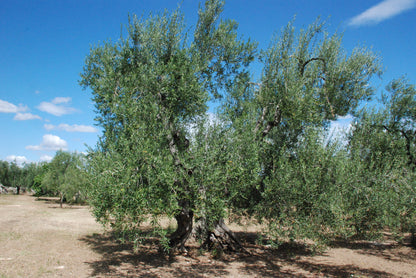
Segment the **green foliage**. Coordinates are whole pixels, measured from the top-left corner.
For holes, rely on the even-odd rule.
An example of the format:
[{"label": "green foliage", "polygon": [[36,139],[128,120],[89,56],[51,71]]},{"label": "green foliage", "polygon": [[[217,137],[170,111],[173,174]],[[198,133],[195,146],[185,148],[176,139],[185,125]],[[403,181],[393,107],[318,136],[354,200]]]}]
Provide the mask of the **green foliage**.
[{"label": "green foliage", "polygon": [[415,122],[416,92],[415,87],[402,78],[391,82],[387,87],[387,92],[383,95],[382,102],[383,106],[378,110],[362,110],[359,118],[353,126],[349,141],[349,149],[351,156],[351,162],[356,168],[345,177],[363,194],[358,195],[355,202],[351,202],[351,209],[354,213],[351,218],[358,232],[369,229],[378,232],[384,227],[388,227],[397,234],[403,231],[414,232],[415,222],[415,205],[416,195],[415,172]]},{"label": "green foliage", "polygon": [[339,150],[339,143],[335,142],[324,144],[323,134],[315,129],[309,129],[300,143],[295,153],[288,153],[280,158],[273,169],[263,181],[262,196],[262,202],[257,205],[258,214],[269,222],[269,231],[272,238],[278,241],[286,240],[311,239],[323,242],[330,238],[343,227],[342,219],[343,215],[342,205],[344,196],[340,192],[341,185],[339,177],[343,175],[345,157],[345,153]]},{"label": "green foliage", "polygon": [[61,200],[61,205],[64,200],[71,202],[84,202],[86,197],[87,184],[85,168],[85,159],[81,154],[58,151],[57,152],[52,160],[47,166],[44,172],[36,177],[36,183],[41,179],[41,191],[44,193],[50,193],[54,196],[59,196]]},{"label": "green foliage", "polygon": [[11,179],[10,175],[11,175],[9,168],[10,167],[8,162],[6,161],[0,161],[0,183],[7,187],[11,186]]},{"label": "green foliage", "polygon": [[14,187],[18,186],[20,187],[29,188],[33,187],[34,179],[39,171],[39,165],[35,163],[27,163],[22,166],[24,167],[20,167],[14,162],[10,163],[6,161],[0,161],[0,182],[5,186],[10,187]]},{"label": "green foliage", "polygon": [[374,75],[380,74],[380,67],[378,59],[373,53],[365,49],[356,49],[349,55],[342,49],[340,36],[336,34],[331,36],[325,32],[325,25],[318,20],[306,29],[296,32],[292,23],[282,30],[281,34],[274,39],[267,50],[262,52],[261,59],[264,65],[260,83],[250,87],[248,77],[242,77],[228,96],[223,106],[223,117],[232,123],[235,139],[240,138],[242,148],[236,149],[236,156],[240,158],[239,165],[246,165],[238,176],[245,176],[244,182],[236,180],[239,192],[233,203],[233,209],[246,212],[269,224],[270,235],[275,239],[296,239],[309,238],[323,241],[348,229],[345,225],[342,196],[339,190],[343,185],[341,177],[347,169],[348,157],[341,144],[337,143],[325,144],[323,138],[328,136],[324,132],[330,121],[349,114],[355,114],[359,103],[367,100],[373,95],[373,88],[367,84]]},{"label": "green foliage", "polygon": [[[237,37],[237,22],[221,19],[223,1],[208,0],[198,13],[198,21],[193,34],[187,34],[183,16],[179,10],[139,19],[134,16],[129,20],[127,37],[92,48],[81,76],[81,86],[91,89],[97,113],[97,122],[104,130],[96,149],[91,149],[88,156],[87,183],[91,185],[87,196],[99,221],[138,243],[143,235],[139,228],[145,222],[151,223],[162,247],[167,251],[172,243],[159,221],[161,216],[176,217],[179,229],[172,234],[180,233],[181,216],[186,215],[200,224],[200,240],[228,213],[253,216],[268,225],[269,237],[277,243],[281,240],[313,239],[319,242],[326,242],[336,237],[373,236],[387,227],[395,231],[414,229],[415,172],[415,88],[403,79],[391,82],[383,99],[384,109],[379,111],[356,111],[359,106],[373,96],[374,90],[369,84],[371,78],[381,74],[379,58],[366,48],[357,48],[349,54],[342,48],[342,36],[327,34],[324,23],[318,20],[304,30],[296,31],[291,22],[259,56],[264,68],[259,83],[252,83],[248,66],[257,55],[256,44]],[[347,114],[357,117],[347,142],[327,141],[329,122]],[[65,169],[65,174],[58,178],[63,160],[57,158],[44,178],[45,183],[69,193],[70,184],[64,180],[77,176],[77,167]],[[207,115],[207,100],[222,100],[218,113],[213,117]]]},{"label": "green foliage", "polygon": [[49,195],[53,195],[53,192],[48,192],[46,187],[44,186],[42,186],[42,181],[45,175],[48,170],[48,164],[47,162],[43,162],[45,163],[38,164],[38,169],[33,179],[32,188],[34,191],[36,196]]},{"label": "green foliage", "polygon": [[[214,154],[220,152],[221,143],[215,129],[211,135],[205,129],[207,102],[210,98],[218,98],[230,88],[235,78],[244,73],[247,65],[254,59],[255,44],[237,39],[236,23],[232,21],[220,21],[220,15],[223,8],[223,1],[206,1],[205,6],[198,11],[199,18],[192,41],[188,41],[189,36],[186,32],[182,14],[178,10],[170,14],[165,13],[144,19],[133,18],[129,21],[127,37],[114,44],[110,42],[92,49],[81,77],[81,85],[91,88],[98,115],[97,120],[104,131],[96,150],[90,153],[90,201],[97,219],[105,224],[110,222],[114,229],[122,231],[134,230],[146,219],[151,218],[155,227],[159,227],[157,219],[160,215],[175,216],[182,211],[195,212],[198,217],[208,214],[212,222],[225,214],[225,202],[221,197],[227,176],[221,175],[227,158],[214,162]],[[206,142],[204,136],[212,136],[213,142]],[[190,129],[193,124],[197,128],[194,135]]]}]

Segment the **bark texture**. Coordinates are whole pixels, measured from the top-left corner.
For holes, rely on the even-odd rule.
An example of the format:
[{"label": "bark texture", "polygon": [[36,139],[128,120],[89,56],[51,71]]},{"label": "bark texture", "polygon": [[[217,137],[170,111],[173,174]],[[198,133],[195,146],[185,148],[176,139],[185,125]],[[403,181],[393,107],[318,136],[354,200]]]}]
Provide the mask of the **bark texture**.
[{"label": "bark texture", "polygon": [[170,240],[169,244],[171,248],[176,249],[182,252],[186,252],[185,244],[186,242],[189,238],[192,232],[193,226],[193,211],[186,207],[183,207],[180,212],[180,213],[175,216],[175,218],[177,222],[177,228],[175,232],[170,236]]},{"label": "bark texture", "polygon": [[229,251],[234,252],[244,250],[244,249],[241,243],[232,231],[228,227],[225,223],[223,219],[216,222],[213,229],[205,229],[205,239],[202,245],[202,247],[208,250],[215,250],[223,252],[224,251]]}]

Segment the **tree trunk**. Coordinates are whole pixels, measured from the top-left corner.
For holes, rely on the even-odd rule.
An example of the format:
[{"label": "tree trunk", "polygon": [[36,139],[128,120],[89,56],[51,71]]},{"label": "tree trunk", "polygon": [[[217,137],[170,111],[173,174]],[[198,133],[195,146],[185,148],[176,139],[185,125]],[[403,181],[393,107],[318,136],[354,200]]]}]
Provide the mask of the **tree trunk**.
[{"label": "tree trunk", "polygon": [[175,218],[177,222],[177,228],[175,232],[170,236],[170,240],[169,244],[171,248],[176,249],[182,252],[186,252],[187,250],[185,248],[185,244],[192,232],[193,224],[193,211],[191,210],[186,206],[184,207],[183,207],[179,214],[176,215]]},{"label": "tree trunk", "polygon": [[[197,219],[194,227],[193,234],[196,239],[202,243],[201,247],[208,250],[214,250],[220,252],[216,254],[219,255],[225,251],[231,251],[244,250],[241,244],[234,234],[226,225],[223,219],[216,221],[211,225],[212,221],[209,221],[205,207],[200,208],[200,212],[203,216]],[[199,189],[199,194],[204,198],[206,198],[206,190],[202,185]]]},{"label": "tree trunk", "polygon": [[220,252],[229,251],[233,252],[240,251],[245,251],[241,243],[232,231],[228,227],[225,223],[223,219],[221,219],[215,222],[212,228],[207,227],[207,223],[206,219],[200,219],[196,225],[195,233],[197,238],[202,238],[203,242],[201,247],[210,250],[215,250]]},{"label": "tree trunk", "polygon": [[63,206],[63,202],[64,196],[61,192],[60,197],[60,208],[64,207]]}]

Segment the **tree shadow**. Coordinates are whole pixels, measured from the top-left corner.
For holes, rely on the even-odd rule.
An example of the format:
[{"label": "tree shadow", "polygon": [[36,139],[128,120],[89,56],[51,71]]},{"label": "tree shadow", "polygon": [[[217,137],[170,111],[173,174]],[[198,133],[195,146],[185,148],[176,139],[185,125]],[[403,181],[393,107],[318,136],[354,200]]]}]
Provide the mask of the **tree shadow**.
[{"label": "tree shadow", "polygon": [[416,259],[416,251],[410,244],[410,234],[403,241],[403,243],[399,243],[394,241],[389,240],[381,241],[370,241],[360,240],[352,241],[342,240],[338,240],[331,242],[330,246],[334,248],[344,248],[354,250],[358,253],[363,255],[367,255],[376,256],[382,258],[386,260],[397,262],[401,262],[405,261],[413,263]]},{"label": "tree shadow", "polygon": [[[314,252],[306,245],[297,243],[287,243],[282,245],[277,249],[257,244],[259,239],[257,233],[237,232],[236,235],[244,245],[246,252],[224,254],[221,258],[215,260],[209,252],[201,253],[196,243],[188,247],[188,255],[176,254],[169,257],[159,251],[156,238],[147,238],[138,250],[134,251],[132,243],[120,243],[112,233],[90,235],[79,239],[88,244],[92,250],[101,255],[101,259],[94,261],[86,262],[92,269],[91,276],[128,277],[221,277],[229,275],[243,275],[257,277],[309,277],[313,276],[336,277],[350,277],[354,275],[370,277],[391,277],[391,274],[380,270],[361,268],[355,265],[338,265],[313,261]],[[337,246],[372,253],[375,247],[369,244],[360,243],[349,245],[339,242]]]},{"label": "tree shadow", "polygon": [[268,248],[267,245],[257,245],[259,239],[257,233],[236,233],[241,240],[251,253],[234,259],[244,263],[240,271],[247,275],[263,277],[309,277],[313,276],[336,277],[350,277],[354,275],[369,277],[391,277],[391,274],[383,271],[371,269],[361,268],[354,265],[336,265],[328,263],[314,262],[310,260],[304,260],[307,258],[313,258],[316,252],[307,245],[302,243],[292,242],[283,243],[277,248]]},{"label": "tree shadow", "polygon": [[[381,278],[388,277],[392,277],[392,274],[387,272],[373,269],[367,269],[358,267],[354,265],[330,265],[322,263],[309,262],[303,261],[293,261],[288,262],[295,266],[314,275],[318,275],[324,277],[377,277]],[[288,274],[293,274],[293,277],[310,277],[310,274],[302,274],[290,272],[288,270]]]},{"label": "tree shadow", "polygon": [[47,197],[39,196],[41,197],[36,197],[35,201],[43,202],[43,203],[48,205],[48,208],[57,209],[57,208],[62,209],[84,209],[89,207],[82,203],[73,203],[65,202],[62,204],[62,208],[60,205],[60,198],[58,197]]},{"label": "tree shadow", "polygon": [[[92,269],[92,276],[129,277],[163,277],[165,273],[169,273],[175,277],[206,277],[207,274],[213,277],[218,277],[226,275],[227,271],[222,266],[213,267],[210,262],[203,262],[192,256],[184,256],[180,255],[172,256],[168,256],[159,251],[157,244],[157,239],[150,238],[145,240],[140,248],[134,252],[132,243],[120,243],[113,234],[107,234],[95,234],[81,238],[80,240],[86,243],[96,252],[102,255],[102,259],[91,262],[86,262]],[[197,251],[193,250],[189,253],[194,253]]]},{"label": "tree shadow", "polygon": [[[161,267],[166,263],[164,258],[153,252],[143,250],[134,255],[133,249],[133,245],[129,243],[120,243],[113,234],[100,234],[94,233],[93,235],[89,235],[82,238],[80,240],[86,243],[97,253],[101,254],[102,256],[101,260],[89,262],[85,262],[93,269],[92,276],[103,275],[122,277],[128,277],[132,271],[134,271],[137,266],[144,266],[138,274],[139,275],[143,275],[148,274],[148,277],[157,277],[145,272],[152,267]],[[122,267],[127,265],[132,265],[128,268]]]}]

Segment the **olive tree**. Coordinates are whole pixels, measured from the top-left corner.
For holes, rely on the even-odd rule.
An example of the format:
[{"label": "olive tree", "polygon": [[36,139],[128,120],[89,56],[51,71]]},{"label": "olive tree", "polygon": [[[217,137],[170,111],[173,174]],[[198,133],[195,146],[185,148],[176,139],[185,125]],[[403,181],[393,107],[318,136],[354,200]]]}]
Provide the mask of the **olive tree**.
[{"label": "olive tree", "polygon": [[[220,219],[225,209],[225,203],[216,195],[208,195],[224,184],[216,182],[222,175],[211,175],[216,168],[206,164],[212,162],[213,157],[200,157],[205,149],[212,151],[213,146],[202,147],[200,140],[192,138],[191,126],[203,127],[206,120],[207,100],[218,98],[227,92],[238,76],[246,74],[246,68],[254,58],[255,44],[237,37],[237,22],[220,19],[224,1],[209,0],[198,10],[198,21],[192,35],[188,33],[180,10],[159,15],[150,16],[146,19],[130,18],[127,28],[128,35],[115,43],[110,42],[94,47],[87,58],[81,81],[82,86],[91,89],[97,112],[97,122],[103,129],[103,134],[96,148],[90,155],[91,190],[90,199],[97,219],[104,223],[110,223],[115,230],[133,235],[137,240],[138,226],[150,217],[154,226],[161,237],[163,246],[184,249],[184,245],[192,232],[195,212],[205,231],[213,229],[221,224],[226,235],[228,230]],[[158,226],[158,216],[175,217],[178,229],[167,237],[165,231]]]},{"label": "olive tree", "polygon": [[[275,234],[294,223],[303,223],[288,228],[296,235],[317,235],[325,225],[336,227],[334,217],[342,218],[341,206],[337,206],[337,169],[345,157],[336,144],[325,148],[321,136],[330,121],[355,112],[360,103],[371,98],[374,92],[368,81],[381,72],[377,55],[364,48],[356,48],[350,55],[343,48],[340,34],[329,35],[325,30],[325,25],[319,20],[304,30],[296,31],[292,22],[278,34],[267,49],[257,56],[256,45],[237,36],[237,22],[220,19],[224,1],[207,0],[198,12],[198,21],[192,33],[186,32],[184,20],[179,10],[142,19],[132,16],[127,27],[127,35],[116,42],[108,42],[91,49],[81,76],[81,85],[91,90],[97,113],[97,122],[104,131],[97,145],[89,154],[89,197],[96,219],[137,241],[143,236],[139,226],[149,220],[164,247],[182,249],[193,232],[206,247],[237,248],[238,241],[222,220],[228,213],[247,214],[267,221],[271,232]],[[259,82],[251,81],[249,65],[258,56],[264,67]],[[214,123],[207,113],[207,101],[221,98],[222,103]],[[176,230],[169,234],[161,227],[159,219],[163,216],[174,217],[177,223]],[[325,198],[331,194],[331,203]]]},{"label": "olive tree", "polygon": [[339,151],[341,147],[337,143],[326,146],[323,137],[330,121],[349,114],[355,114],[359,104],[370,99],[374,93],[374,89],[369,85],[371,78],[380,74],[380,65],[377,55],[364,48],[356,48],[349,54],[342,46],[341,36],[337,34],[329,35],[325,29],[325,24],[318,20],[307,28],[297,31],[291,22],[279,33],[260,57],[263,64],[263,70],[259,82],[251,82],[242,77],[234,85],[223,106],[222,115],[232,124],[236,138],[242,141],[237,163],[241,165],[253,165],[245,168],[245,183],[238,179],[239,189],[232,201],[232,208],[237,212],[245,212],[269,223],[269,231],[277,239],[279,235],[293,239],[306,237],[319,239],[326,227],[333,231],[338,225],[336,219],[342,219],[340,198],[336,188],[346,154]]},{"label": "olive tree", "polygon": [[61,209],[65,200],[78,199],[86,191],[87,183],[85,177],[85,165],[82,155],[77,153],[71,153],[63,151],[57,151],[53,159],[48,165],[47,170],[41,176],[42,179],[41,184],[42,188],[45,188],[45,191],[50,192],[54,195],[59,196]]},{"label": "olive tree", "polygon": [[348,147],[351,158],[352,166],[347,179],[363,194],[349,194],[353,198],[347,211],[351,211],[351,220],[356,228],[360,232],[367,230],[379,230],[384,227],[389,227],[392,232],[399,234],[403,232],[411,232],[413,236],[413,244],[416,244],[414,237],[416,213],[414,206],[414,201],[416,196],[415,171],[415,125],[416,93],[415,86],[410,83],[406,79],[402,78],[393,81],[388,84],[377,109],[363,109],[354,123],[350,134]]}]

